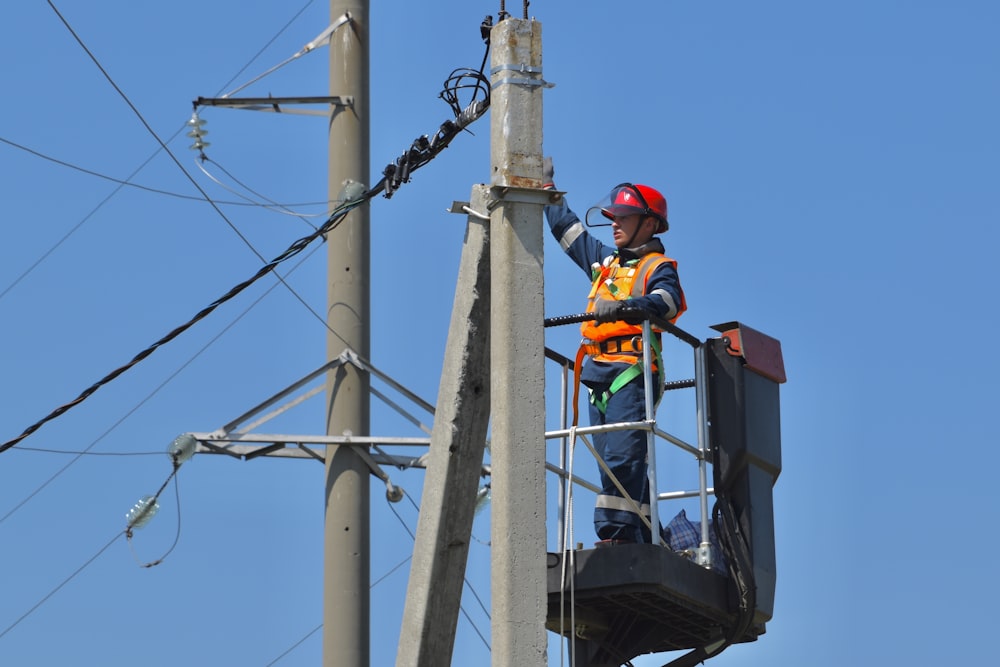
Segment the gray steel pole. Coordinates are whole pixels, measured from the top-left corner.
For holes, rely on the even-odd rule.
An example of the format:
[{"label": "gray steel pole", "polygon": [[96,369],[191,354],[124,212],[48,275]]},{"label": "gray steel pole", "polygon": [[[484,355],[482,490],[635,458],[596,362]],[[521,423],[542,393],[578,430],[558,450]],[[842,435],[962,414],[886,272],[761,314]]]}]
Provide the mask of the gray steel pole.
[{"label": "gray steel pole", "polygon": [[492,29],[491,156],[495,204],[491,217],[491,259],[492,473],[492,664],[496,667],[544,667],[547,662],[545,623],[546,609],[545,455],[543,294],[542,149],[541,25],[533,21],[507,18]]},{"label": "gray steel pole", "polygon": [[[328,667],[368,667],[370,660],[370,520],[370,470],[352,446],[328,446],[326,460],[323,602],[323,666]],[[353,104],[332,107],[329,130],[329,166],[328,191],[332,200],[337,198],[347,179],[368,185],[369,172],[369,0],[330,0],[330,11],[333,21],[350,11],[351,22],[334,32],[330,44],[329,94],[353,97]],[[361,206],[350,213],[328,236],[328,321],[327,360],[336,358],[348,347],[366,359],[370,359],[370,245],[369,206]],[[344,364],[327,376],[327,435],[369,435],[369,378],[352,365]]]}]

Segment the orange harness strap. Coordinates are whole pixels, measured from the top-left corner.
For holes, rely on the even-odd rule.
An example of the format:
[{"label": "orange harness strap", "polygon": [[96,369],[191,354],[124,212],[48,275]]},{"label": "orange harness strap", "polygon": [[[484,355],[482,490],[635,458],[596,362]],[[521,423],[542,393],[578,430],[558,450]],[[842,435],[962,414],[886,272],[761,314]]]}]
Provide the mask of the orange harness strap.
[{"label": "orange harness strap", "polygon": [[572,427],[578,426],[579,416],[578,402],[580,386],[580,377],[583,360],[587,353],[586,346],[581,345],[577,353],[574,364],[574,380],[573,403],[573,412]]}]

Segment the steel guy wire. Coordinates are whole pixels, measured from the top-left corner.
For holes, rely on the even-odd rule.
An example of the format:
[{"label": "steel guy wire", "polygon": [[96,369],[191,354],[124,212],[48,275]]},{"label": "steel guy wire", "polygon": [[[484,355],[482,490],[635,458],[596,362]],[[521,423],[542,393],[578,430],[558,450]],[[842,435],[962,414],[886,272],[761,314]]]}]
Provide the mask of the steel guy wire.
[{"label": "steel guy wire", "polygon": [[314,0],[308,0],[304,6],[299,9],[296,13],[249,61],[224,84],[217,90],[219,95],[241,75],[255,61],[276,41],[278,37],[294,23],[304,12],[309,7],[316,1]]}]

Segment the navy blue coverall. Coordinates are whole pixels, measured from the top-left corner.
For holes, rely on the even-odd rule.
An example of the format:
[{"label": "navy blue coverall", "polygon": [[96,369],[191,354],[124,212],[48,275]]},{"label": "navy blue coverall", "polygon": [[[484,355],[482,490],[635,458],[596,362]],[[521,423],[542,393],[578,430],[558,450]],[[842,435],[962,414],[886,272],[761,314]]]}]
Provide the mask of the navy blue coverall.
[{"label": "navy blue coverall", "polygon": [[[590,234],[563,198],[560,204],[545,206],[545,215],[554,236],[562,248],[590,279],[592,265],[615,253],[619,254],[622,261],[637,258],[653,252],[664,253],[662,241],[655,237],[639,248],[621,249],[603,243]],[[645,515],[649,517],[649,490],[647,478],[647,439],[645,431],[615,431],[593,436],[595,448],[632,499],[636,500]],[[597,498],[594,516],[595,529],[599,540],[650,543],[650,532],[601,467],[600,474],[602,490]],[[650,276],[643,296],[633,298],[631,304],[668,320],[677,314],[677,304],[683,303],[678,273],[669,263],[663,263]],[[641,374],[610,397],[603,413],[591,402],[589,412],[592,425],[646,420],[643,378]],[[597,361],[588,357],[580,373],[580,379],[592,394],[601,395],[629,364]],[[659,386],[659,378],[654,374],[653,386]]]}]

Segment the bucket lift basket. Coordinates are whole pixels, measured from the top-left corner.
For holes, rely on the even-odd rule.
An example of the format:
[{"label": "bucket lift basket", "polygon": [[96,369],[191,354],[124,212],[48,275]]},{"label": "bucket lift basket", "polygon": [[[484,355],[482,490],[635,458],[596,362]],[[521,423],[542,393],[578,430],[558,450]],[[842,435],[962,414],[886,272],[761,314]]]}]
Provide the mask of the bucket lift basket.
[{"label": "bucket lift basket", "polygon": [[[786,380],[779,341],[735,321],[713,327],[721,336],[701,342],[671,326],[661,327],[695,347],[695,385],[698,391],[699,415],[708,443],[702,443],[703,458],[712,463],[715,499],[726,503],[727,513],[748,557],[731,565],[729,577],[659,544],[628,544],[596,549],[580,549],[548,554],[548,601],[547,628],[572,640],[575,667],[616,667],[641,654],[700,648],[702,659],[716,654],[729,644],[756,641],[773,613],[775,575],[772,488],[781,470],[778,386]],[[741,587],[751,586],[749,610],[744,589],[741,603]],[[652,497],[657,497],[655,486],[651,485]]]}]

